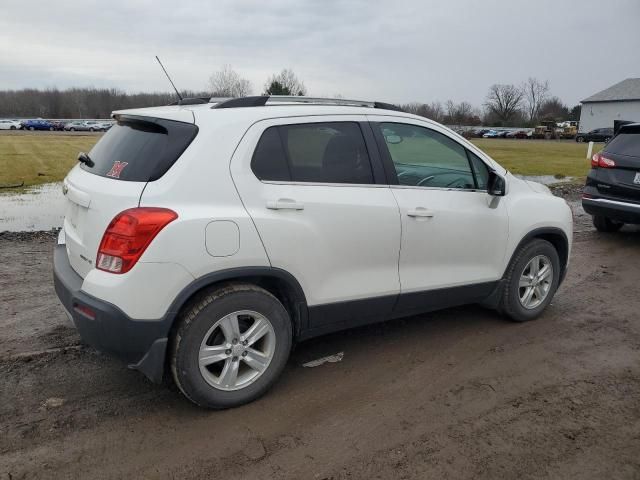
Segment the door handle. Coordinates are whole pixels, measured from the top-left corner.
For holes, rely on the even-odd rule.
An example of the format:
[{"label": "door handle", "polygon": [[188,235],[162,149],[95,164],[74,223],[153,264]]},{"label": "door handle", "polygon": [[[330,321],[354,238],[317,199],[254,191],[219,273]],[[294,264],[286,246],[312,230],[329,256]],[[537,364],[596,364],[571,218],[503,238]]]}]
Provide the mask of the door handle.
[{"label": "door handle", "polygon": [[417,208],[407,211],[407,215],[411,217],[423,217],[430,218],[434,217],[435,213],[431,210],[427,209],[423,207],[415,207]]},{"label": "door handle", "polygon": [[274,201],[267,201],[266,206],[268,209],[275,210],[282,210],[286,209],[295,210],[304,210],[304,205],[292,199],[282,198]]}]

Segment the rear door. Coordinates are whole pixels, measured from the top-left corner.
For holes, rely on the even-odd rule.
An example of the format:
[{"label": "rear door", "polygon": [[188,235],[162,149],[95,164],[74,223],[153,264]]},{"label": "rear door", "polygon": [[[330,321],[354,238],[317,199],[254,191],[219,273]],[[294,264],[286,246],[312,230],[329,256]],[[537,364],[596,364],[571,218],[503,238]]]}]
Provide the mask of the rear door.
[{"label": "rear door", "polygon": [[63,189],[66,199],[66,212],[63,226],[67,251],[72,267],[83,279],[94,266],[98,248],[103,234],[110,221],[121,211],[138,206],[142,192],[147,182],[161,177],[179,157],[196,135],[198,129],[193,124],[153,118],[121,116],[118,121],[99,141],[88,154],[89,163],[80,163],[73,168],[64,180]]},{"label": "rear door", "polygon": [[248,130],[232,159],[231,172],[243,202],[256,225],[272,266],[287,271],[299,281],[306,295],[312,328],[341,323],[364,323],[389,316],[399,291],[398,265],[401,228],[397,204],[386,182],[369,125],[363,122],[364,117],[340,115],[275,119],[258,122]]},{"label": "rear door", "polygon": [[606,146],[601,154],[615,162],[615,168],[598,168],[598,174],[596,187],[601,194],[609,197],[640,202],[640,125],[624,126],[620,131]]}]

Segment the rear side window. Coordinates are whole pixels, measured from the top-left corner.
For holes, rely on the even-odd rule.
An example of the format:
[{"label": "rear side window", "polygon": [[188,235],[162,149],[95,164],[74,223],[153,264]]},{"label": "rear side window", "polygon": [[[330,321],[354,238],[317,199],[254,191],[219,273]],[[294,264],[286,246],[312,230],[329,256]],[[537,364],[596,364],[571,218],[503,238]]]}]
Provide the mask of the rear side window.
[{"label": "rear side window", "polygon": [[137,117],[126,117],[118,121],[102,138],[88,154],[94,165],[89,166],[85,163],[81,163],[81,168],[96,175],[128,181],[144,182],[157,180],[172,166],[196,136],[198,129],[195,125],[187,123],[160,119],[145,119]]},{"label": "rear side window", "polygon": [[369,157],[360,127],[356,122],[328,122],[305,124],[276,126],[268,128],[263,134],[256,148],[251,164],[253,172],[260,180],[328,183],[373,184],[373,175]]},{"label": "rear side window", "polygon": [[636,157],[640,157],[640,126],[638,128],[627,133],[628,132],[621,133],[614,137],[606,146],[605,151],[611,153]]}]

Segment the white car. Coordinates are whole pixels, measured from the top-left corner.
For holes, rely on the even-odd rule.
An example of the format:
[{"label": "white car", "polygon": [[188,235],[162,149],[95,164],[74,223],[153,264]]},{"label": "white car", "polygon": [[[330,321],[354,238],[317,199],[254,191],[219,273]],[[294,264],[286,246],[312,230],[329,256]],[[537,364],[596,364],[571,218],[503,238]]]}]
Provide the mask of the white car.
[{"label": "white car", "polygon": [[463,304],[482,303],[519,322],[534,319],[545,310],[566,274],[572,239],[572,215],[567,203],[539,184],[517,179],[477,147],[440,124],[376,102],[265,96],[240,98],[214,104],[181,105],[114,112],[116,123],[70,172],[64,181],[67,211],[54,256],[55,291],[83,339],[100,350],[111,352],[158,383],[168,372],[186,397],[200,406],[218,408],[236,406],[255,399],[273,385],[285,365],[294,342],[341,329]]},{"label": "white car", "polygon": [[22,124],[18,121],[5,119],[1,119],[3,120],[0,120],[0,130],[18,130],[22,129]]}]

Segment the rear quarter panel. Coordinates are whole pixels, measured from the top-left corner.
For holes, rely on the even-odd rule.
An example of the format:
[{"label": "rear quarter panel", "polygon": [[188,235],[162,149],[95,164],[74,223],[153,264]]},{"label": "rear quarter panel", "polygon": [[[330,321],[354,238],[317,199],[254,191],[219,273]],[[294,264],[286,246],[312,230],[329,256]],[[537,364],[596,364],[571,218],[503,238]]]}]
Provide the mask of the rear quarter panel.
[{"label": "rear quarter panel", "polygon": [[[215,115],[210,112],[196,113],[196,123],[199,128],[199,133],[180,158],[164,176],[153,182],[148,183],[141,198],[141,206],[153,206],[169,208],[178,213],[178,219],[167,226],[152,243],[141,258],[140,262],[173,262],[183,266],[196,279],[211,272],[232,268],[252,266],[269,266],[269,261],[257,231],[243,205],[232,181],[229,168],[232,155],[238,143],[249,126],[247,120],[231,115]],[[239,248],[232,255],[214,256],[207,251],[207,224],[220,220],[233,222],[237,225],[239,234]]]}]

